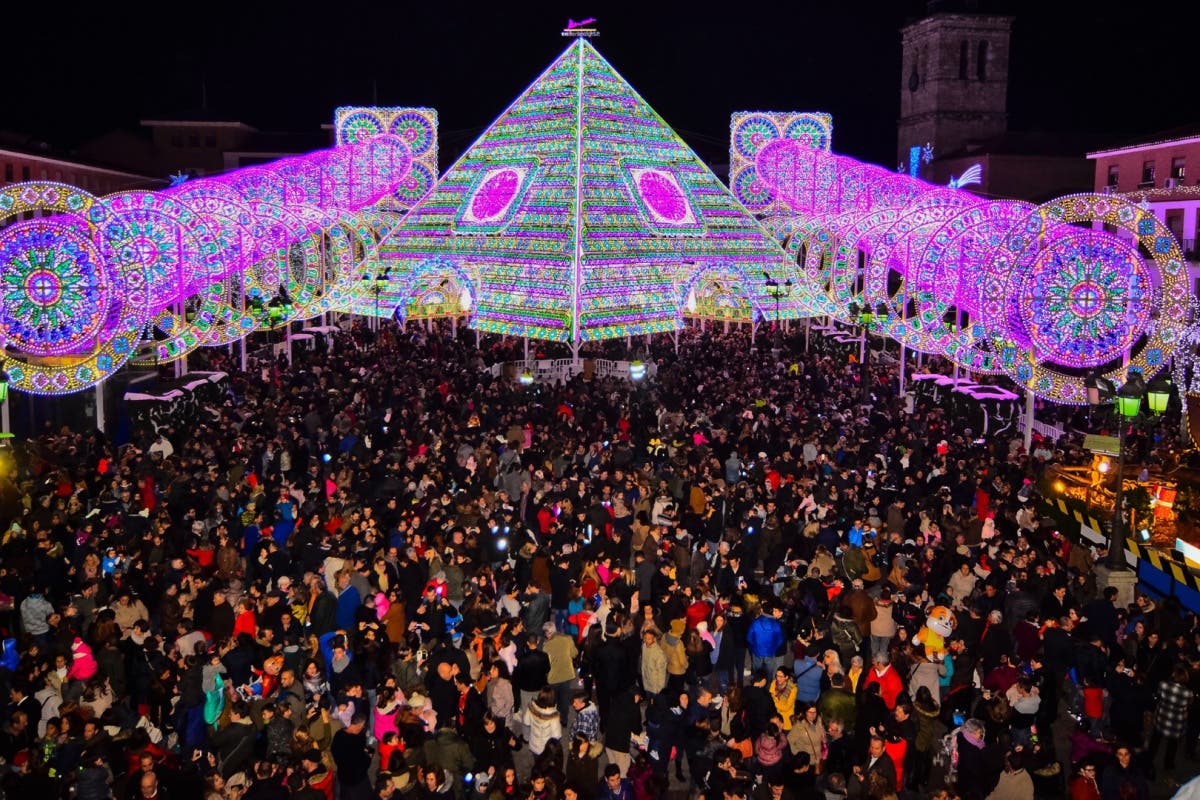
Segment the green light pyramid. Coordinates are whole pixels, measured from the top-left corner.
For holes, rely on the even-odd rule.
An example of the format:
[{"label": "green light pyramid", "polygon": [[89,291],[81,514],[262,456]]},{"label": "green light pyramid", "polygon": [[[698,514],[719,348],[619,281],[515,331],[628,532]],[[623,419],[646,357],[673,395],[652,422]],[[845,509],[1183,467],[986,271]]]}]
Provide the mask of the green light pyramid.
[{"label": "green light pyramid", "polygon": [[[764,288],[763,270],[779,277],[789,270],[786,254],[684,142],[588,42],[578,38],[510,105],[391,233],[381,247],[381,260],[410,285],[429,276],[449,276],[471,285],[475,308],[472,326],[482,331],[573,343],[676,329],[694,283],[703,278],[737,286],[758,317],[773,318],[776,311]],[[795,316],[795,308],[785,303],[779,316]]]}]

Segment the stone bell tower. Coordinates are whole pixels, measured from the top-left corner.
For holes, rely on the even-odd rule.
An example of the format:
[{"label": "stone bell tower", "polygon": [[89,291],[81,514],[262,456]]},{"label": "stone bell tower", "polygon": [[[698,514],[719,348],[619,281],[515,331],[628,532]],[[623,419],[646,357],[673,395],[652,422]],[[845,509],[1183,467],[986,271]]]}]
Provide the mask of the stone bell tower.
[{"label": "stone bell tower", "polygon": [[930,0],[926,16],[902,28],[902,57],[900,119],[898,125],[898,163],[908,165],[911,148],[932,143],[935,157],[960,151],[970,142],[983,140],[1006,133],[1009,51],[1012,17],[977,12],[979,2],[971,0]]}]

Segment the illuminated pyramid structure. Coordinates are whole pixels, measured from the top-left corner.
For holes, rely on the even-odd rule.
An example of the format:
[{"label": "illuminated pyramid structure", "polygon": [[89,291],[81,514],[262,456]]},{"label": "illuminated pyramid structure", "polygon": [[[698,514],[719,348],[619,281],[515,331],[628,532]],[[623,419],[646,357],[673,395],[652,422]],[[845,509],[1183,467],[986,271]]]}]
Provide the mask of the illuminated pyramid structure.
[{"label": "illuminated pyramid structure", "polygon": [[[693,152],[587,40],[577,39],[516,99],[381,243],[381,263],[391,267],[390,288],[410,287],[390,305],[402,314],[440,287],[470,286],[462,305],[473,304],[472,327],[482,331],[572,343],[677,329],[702,286],[715,285],[722,293],[741,299],[748,319],[773,319],[777,309],[765,285],[764,270],[780,281],[794,275],[781,248]],[[797,307],[784,301],[778,316],[797,317]]]}]

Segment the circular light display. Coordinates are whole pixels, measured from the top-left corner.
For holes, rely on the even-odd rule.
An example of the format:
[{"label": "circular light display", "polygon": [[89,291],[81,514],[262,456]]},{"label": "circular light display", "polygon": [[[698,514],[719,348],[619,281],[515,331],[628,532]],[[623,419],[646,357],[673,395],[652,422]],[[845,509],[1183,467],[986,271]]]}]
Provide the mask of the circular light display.
[{"label": "circular light display", "polygon": [[1020,272],[1017,276],[1020,287],[1020,325],[1027,333],[1036,352],[1053,361],[1085,367],[1099,366],[1118,356],[1130,346],[1139,331],[1144,329],[1150,317],[1152,293],[1148,274],[1136,252],[1111,237],[1080,230],[1055,240],[1039,252],[1028,273]]},{"label": "circular light display", "polygon": [[109,298],[110,280],[86,224],[69,218],[62,221],[37,220],[18,222],[4,229],[0,245],[0,268],[2,292],[0,299],[0,323],[6,331],[6,346],[33,355],[41,356],[79,351],[88,347],[102,328]]},{"label": "circular light display", "polygon": [[749,159],[755,158],[760,147],[770,141],[779,138],[779,131],[774,121],[768,116],[748,116],[741,121],[733,132],[734,145],[738,153]]},{"label": "circular light display", "polygon": [[419,156],[427,152],[434,143],[436,134],[431,120],[424,115],[416,112],[406,112],[396,116],[389,125],[389,133],[397,137],[406,145],[413,156]]},{"label": "circular light display", "polygon": [[342,121],[341,126],[346,144],[356,144],[367,140],[384,132],[383,122],[374,114],[365,111],[351,114]]}]

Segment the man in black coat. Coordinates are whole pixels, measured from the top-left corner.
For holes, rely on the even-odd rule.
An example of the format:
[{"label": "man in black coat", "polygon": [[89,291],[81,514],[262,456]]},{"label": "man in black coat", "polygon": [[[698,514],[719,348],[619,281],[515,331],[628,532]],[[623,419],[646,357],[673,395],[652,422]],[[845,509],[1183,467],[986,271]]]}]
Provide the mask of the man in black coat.
[{"label": "man in black coat", "polygon": [[864,764],[854,766],[852,776],[849,783],[851,796],[868,796],[878,797],[896,792],[897,776],[895,766],[885,749],[884,740],[879,736],[872,736],[869,743],[867,759]]},{"label": "man in black coat", "polygon": [[331,754],[335,762],[341,800],[367,800],[372,797],[371,785],[368,772],[372,759],[372,754],[367,750],[366,736],[364,730],[368,713],[363,709],[354,711],[350,725],[334,734],[331,746]]},{"label": "man in black coat", "polygon": [[632,685],[631,672],[625,648],[618,639],[616,626],[610,618],[606,630],[606,637],[596,650],[594,668],[598,705],[602,722],[606,727],[611,721],[611,708],[615,698],[627,692]]},{"label": "man in black coat", "polygon": [[743,694],[746,727],[750,738],[754,740],[765,731],[771,717],[775,712],[774,702],[767,688],[768,679],[765,670],[757,670],[751,678],[752,684],[745,688]]},{"label": "man in black coat", "polygon": [[520,705],[523,709],[528,704],[542,687],[546,686],[550,669],[550,661],[548,656],[538,648],[538,637],[532,633],[527,636],[525,651],[519,656],[516,668],[513,675],[513,683],[521,692]]},{"label": "man in black coat", "polygon": [[1094,636],[1099,636],[1110,650],[1115,650],[1117,646],[1116,635],[1118,624],[1117,610],[1114,603],[1119,593],[1116,587],[1111,586],[1104,589],[1103,596],[1092,601],[1083,608],[1083,615],[1086,619],[1089,630]]}]

